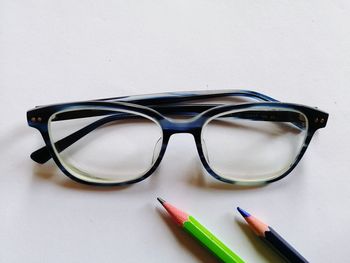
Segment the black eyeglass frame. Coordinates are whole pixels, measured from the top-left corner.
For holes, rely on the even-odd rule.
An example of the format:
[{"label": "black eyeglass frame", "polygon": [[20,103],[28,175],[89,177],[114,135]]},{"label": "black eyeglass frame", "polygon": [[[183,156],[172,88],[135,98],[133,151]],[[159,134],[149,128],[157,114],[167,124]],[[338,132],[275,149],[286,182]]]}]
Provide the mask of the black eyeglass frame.
[{"label": "black eyeglass frame", "polygon": [[[52,158],[60,169],[70,178],[80,183],[98,186],[116,186],[127,185],[139,182],[147,178],[156,170],[164,155],[171,135],[178,133],[189,133],[193,135],[201,162],[208,173],[220,181],[233,184],[267,184],[282,179],[292,171],[302,158],[316,130],[326,126],[329,114],[314,108],[297,104],[280,102],[268,96],[257,92],[245,90],[224,90],[222,91],[204,91],[178,92],[120,97],[58,104],[37,107],[28,111],[27,116],[28,125],[40,131],[46,145],[32,153],[31,157],[35,162],[43,164]],[[159,124],[163,132],[163,137],[161,149],[157,158],[150,169],[144,174],[138,178],[123,182],[103,182],[83,180],[70,173],[60,161],[55,151],[49,135],[49,121],[51,116],[62,111],[61,119],[70,119],[102,115],[93,111],[96,107],[100,110],[106,109],[106,114],[111,110],[128,111],[148,116]],[[270,118],[276,121],[282,118],[288,118],[293,124],[293,116],[287,113],[291,111],[301,112],[308,120],[307,132],[303,146],[293,164],[282,174],[272,179],[261,181],[242,182],[225,178],[216,173],[209,165],[204,155],[201,136],[203,126],[211,117],[227,112],[254,109],[271,109],[268,115],[248,116],[257,120],[267,120],[263,118]],[[120,114],[103,118],[99,123],[92,124],[55,143],[55,147],[62,151],[94,129],[117,118],[129,117]],[[258,102],[249,102],[237,104],[207,104],[187,103],[191,101],[220,98],[229,98],[245,97],[258,100]],[[165,115],[178,114],[191,117],[189,120],[180,122],[166,117]],[[282,117],[277,114],[276,108],[286,110]],[[68,110],[77,110],[73,114]]]}]

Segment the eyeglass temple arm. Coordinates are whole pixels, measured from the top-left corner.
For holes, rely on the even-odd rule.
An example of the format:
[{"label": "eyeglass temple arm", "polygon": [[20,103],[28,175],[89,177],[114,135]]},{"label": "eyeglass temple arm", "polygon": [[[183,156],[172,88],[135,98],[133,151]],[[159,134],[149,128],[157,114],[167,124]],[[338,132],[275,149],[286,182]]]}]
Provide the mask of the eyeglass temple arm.
[{"label": "eyeglass temple arm", "polygon": [[[103,125],[113,121],[127,119],[136,119],[141,117],[135,115],[124,113],[116,113],[113,111],[104,111],[83,110],[79,111],[62,113],[57,116],[54,121],[86,117],[101,116],[109,114],[114,114],[98,120],[59,140],[60,141],[55,142],[55,148],[59,153],[82,138],[92,131]],[[248,111],[246,112],[239,112],[223,116],[221,117],[232,117],[246,119],[265,121],[287,121],[292,123],[301,129],[303,128],[299,118],[299,113],[294,114],[290,112],[279,112],[273,111],[269,112],[263,111],[259,114],[260,111]],[[42,164],[48,161],[51,157],[47,147],[45,146],[31,153],[31,158],[35,161]],[[186,114],[188,116],[192,116],[199,112],[200,112],[214,106],[212,105],[189,105],[191,106],[181,108]],[[161,106],[156,108],[163,113],[166,112],[169,114],[174,113],[178,113],[179,107],[174,111],[175,106]]]},{"label": "eyeglass temple arm", "polygon": [[155,94],[139,95],[119,97],[99,99],[93,101],[107,101],[116,102],[120,101],[123,102],[127,102],[142,105],[156,105],[176,103],[188,101],[210,99],[214,98],[237,97],[243,97],[252,98],[257,100],[262,101],[278,102],[278,100],[261,93],[253,91],[247,90],[213,90],[209,91],[199,91],[177,92],[161,93]]},{"label": "eyeglass temple arm", "polygon": [[[111,115],[98,120],[84,127],[65,137],[56,142],[55,143],[55,149],[59,152],[61,152],[94,130],[103,125],[116,120],[139,118],[139,116],[128,114],[116,114],[113,112],[114,115]],[[31,159],[37,162],[42,164],[46,162],[52,158],[46,146],[45,146],[35,151],[30,155]],[[93,116],[99,116],[102,114],[97,114]],[[65,120],[67,116],[63,118]],[[71,118],[72,119],[75,117]],[[63,119],[58,119],[61,120]]]}]

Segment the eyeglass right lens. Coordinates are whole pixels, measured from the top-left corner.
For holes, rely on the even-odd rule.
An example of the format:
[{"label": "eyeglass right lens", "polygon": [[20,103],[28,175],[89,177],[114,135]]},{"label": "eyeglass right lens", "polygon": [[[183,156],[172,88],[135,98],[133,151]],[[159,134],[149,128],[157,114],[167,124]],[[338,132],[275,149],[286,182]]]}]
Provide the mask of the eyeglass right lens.
[{"label": "eyeglass right lens", "polygon": [[263,182],[278,177],[288,170],[292,164],[293,165],[303,146],[307,132],[307,119],[305,115],[300,112],[281,108],[254,108],[244,111],[234,111],[222,113],[211,118],[202,129],[202,141],[205,142],[205,159],[213,171],[225,179],[242,183],[257,182]]},{"label": "eyeglass right lens", "polygon": [[49,133],[53,147],[57,156],[64,167],[74,176],[85,181],[101,183],[116,183],[127,182],[141,177],[151,168],[158,157],[161,149],[162,141],[162,130],[157,121],[139,113],[121,110],[97,108],[89,109],[81,109],[59,112],[51,117],[49,123]]}]

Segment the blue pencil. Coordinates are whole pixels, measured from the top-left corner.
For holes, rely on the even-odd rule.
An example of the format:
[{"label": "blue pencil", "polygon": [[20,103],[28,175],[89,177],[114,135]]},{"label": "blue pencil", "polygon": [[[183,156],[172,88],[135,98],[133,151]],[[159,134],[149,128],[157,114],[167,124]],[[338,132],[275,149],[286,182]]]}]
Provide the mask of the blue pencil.
[{"label": "blue pencil", "polygon": [[271,227],[267,225],[241,208],[237,207],[237,209],[242,216],[243,216],[245,220],[253,231],[260,237],[268,243],[274,248],[284,257],[287,262],[294,263],[307,263],[308,261],[295,249],[285,240]]}]

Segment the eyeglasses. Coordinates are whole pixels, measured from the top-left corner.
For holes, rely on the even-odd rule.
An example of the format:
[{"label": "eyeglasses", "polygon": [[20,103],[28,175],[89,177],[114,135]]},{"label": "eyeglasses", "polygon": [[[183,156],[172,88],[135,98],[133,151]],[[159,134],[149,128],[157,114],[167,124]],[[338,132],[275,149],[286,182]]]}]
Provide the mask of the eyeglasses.
[{"label": "eyeglasses", "polygon": [[[193,135],[201,162],[208,173],[220,181],[237,184],[260,184],[272,182],[281,179],[291,172],[303,156],[316,130],[326,126],[328,114],[317,109],[301,105],[281,102],[257,92],[242,90],[226,90],[222,91],[208,91],[180,92],[111,98],[36,107],[27,112],[28,125],[40,131],[46,145],[32,153],[31,157],[35,162],[43,164],[52,158],[60,169],[73,180],[81,183],[93,185],[124,185],[138,182],[150,176],[158,166],[164,155],[170,136],[177,133],[189,133]],[[213,103],[219,99],[240,99],[239,103]]]}]

